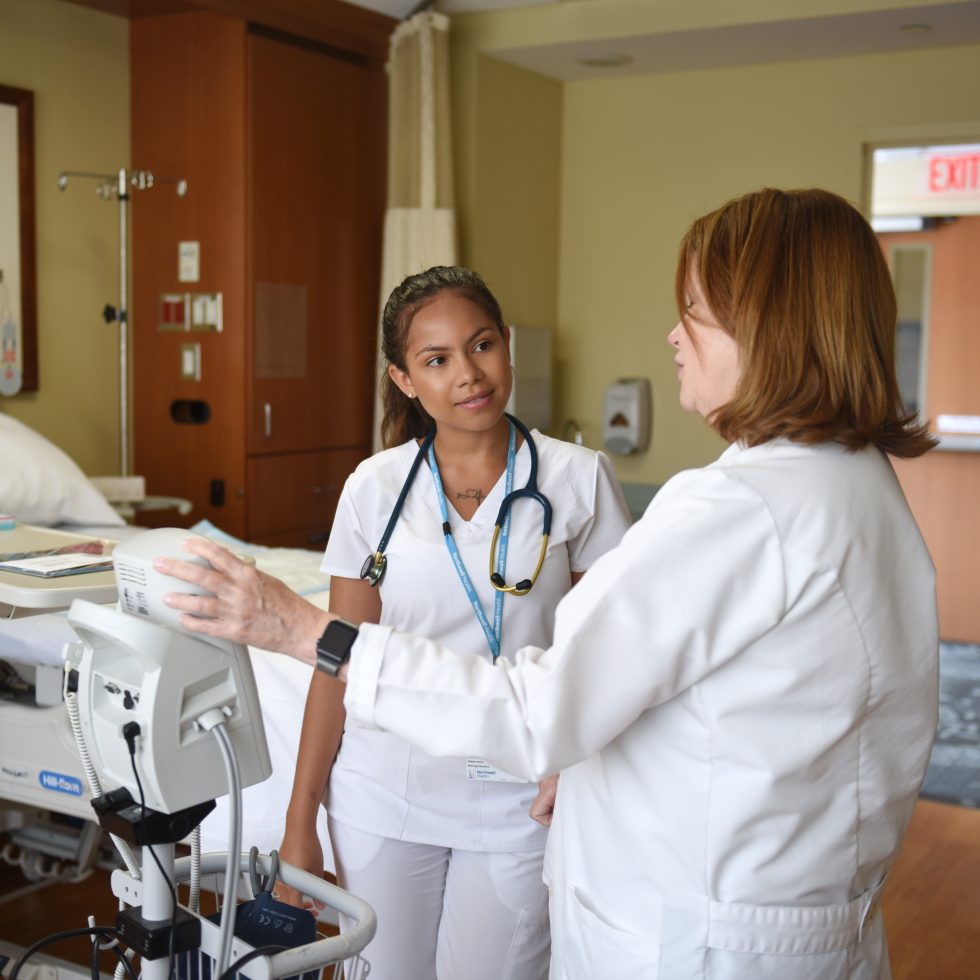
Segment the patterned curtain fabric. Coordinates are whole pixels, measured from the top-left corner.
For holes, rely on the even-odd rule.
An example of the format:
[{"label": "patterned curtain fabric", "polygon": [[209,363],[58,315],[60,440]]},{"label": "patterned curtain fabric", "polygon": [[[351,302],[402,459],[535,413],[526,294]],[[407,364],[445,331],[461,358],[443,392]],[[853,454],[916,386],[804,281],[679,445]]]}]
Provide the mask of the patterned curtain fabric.
[{"label": "patterned curtain fabric", "polygon": [[[391,36],[387,69],[389,78],[388,175],[380,299],[382,307],[391,289],[408,276],[434,265],[451,265],[457,262],[456,223],[453,202],[452,156],[449,97],[448,17],[426,10],[399,25]],[[374,449],[380,449],[381,405],[376,397],[374,417]],[[379,334],[378,355],[379,371],[381,362]]]}]

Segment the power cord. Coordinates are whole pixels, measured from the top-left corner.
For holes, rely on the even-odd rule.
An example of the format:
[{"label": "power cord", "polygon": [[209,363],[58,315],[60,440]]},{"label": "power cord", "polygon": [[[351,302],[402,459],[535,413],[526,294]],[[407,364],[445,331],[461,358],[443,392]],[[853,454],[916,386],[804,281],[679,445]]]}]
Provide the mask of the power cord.
[{"label": "power cord", "polygon": [[134,970],[131,961],[132,951],[123,951],[118,945],[112,948],[119,961],[114,976],[123,975],[127,976],[131,980],[138,980],[137,975]]},{"label": "power cord", "polygon": [[[37,941],[18,958],[11,971],[8,980],[16,980],[23,966],[31,956],[46,946],[62,940],[84,936],[101,938],[106,936],[119,937],[119,933],[115,927],[88,927],[72,930],[67,930],[54,933]],[[98,948],[98,944],[94,943],[95,948]]]},{"label": "power cord", "polygon": [[231,980],[242,967],[252,960],[261,956],[272,955],[288,949],[288,947],[275,945],[270,945],[255,948],[242,956],[228,967],[225,971],[218,976],[218,980]]},{"label": "power cord", "polygon": [[[169,891],[172,904],[171,923],[168,948],[169,956],[168,977],[174,977],[175,961],[175,940],[177,920],[178,901],[176,891],[167,873],[155,852],[152,845],[146,844],[143,849],[148,850],[161,875],[162,880],[166,882]],[[146,809],[144,792],[138,771],[135,758],[136,750],[136,741],[141,733],[140,725],[134,721],[130,721],[123,726],[122,733],[128,748],[132,770],[138,791],[142,826],[146,827]]]},{"label": "power cord", "polygon": [[[78,678],[78,670],[66,663],[63,684],[63,695],[71,728],[82,765],[93,798],[99,798],[103,792],[100,779],[91,760],[81,723],[77,692]],[[131,877],[138,881],[141,877],[141,868],[129,844],[124,840],[113,834],[109,834],[111,841],[122,858]]]}]

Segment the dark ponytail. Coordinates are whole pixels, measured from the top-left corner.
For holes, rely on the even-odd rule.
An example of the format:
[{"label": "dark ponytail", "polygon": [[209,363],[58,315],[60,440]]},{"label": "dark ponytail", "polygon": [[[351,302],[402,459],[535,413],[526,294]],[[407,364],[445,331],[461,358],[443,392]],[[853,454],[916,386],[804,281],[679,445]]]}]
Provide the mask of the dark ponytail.
[{"label": "dark ponytail", "polygon": [[383,411],[381,434],[383,447],[388,448],[425,435],[433,423],[431,418],[417,399],[409,399],[390,378],[387,368],[389,364],[406,371],[406,346],[409,329],[416,313],[443,292],[455,293],[473,302],[488,314],[502,334],[505,326],[499,304],[478,273],[462,267],[436,266],[407,278],[390,293],[382,315],[382,352],[385,362],[380,384],[380,395]]}]

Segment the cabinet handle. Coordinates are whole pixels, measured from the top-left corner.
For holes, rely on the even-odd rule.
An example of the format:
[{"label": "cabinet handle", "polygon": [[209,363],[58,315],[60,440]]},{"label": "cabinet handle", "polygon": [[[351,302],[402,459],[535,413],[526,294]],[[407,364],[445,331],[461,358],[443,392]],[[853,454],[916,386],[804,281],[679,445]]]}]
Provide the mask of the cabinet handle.
[{"label": "cabinet handle", "polygon": [[272,417],[272,407],[270,402],[264,402],[264,433],[267,438],[271,437]]},{"label": "cabinet handle", "polygon": [[328,484],[326,485],[314,485],[311,489],[312,494],[320,494],[333,492],[337,489],[335,484]]}]

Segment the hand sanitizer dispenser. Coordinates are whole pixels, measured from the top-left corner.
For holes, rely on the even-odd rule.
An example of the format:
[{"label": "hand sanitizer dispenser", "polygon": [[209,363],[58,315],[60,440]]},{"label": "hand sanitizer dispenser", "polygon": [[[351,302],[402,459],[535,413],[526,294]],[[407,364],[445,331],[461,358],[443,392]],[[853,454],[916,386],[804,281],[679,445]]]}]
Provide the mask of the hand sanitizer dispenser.
[{"label": "hand sanitizer dispenser", "polygon": [[604,398],[602,432],[604,446],[611,452],[621,455],[627,455],[644,451],[649,443],[651,412],[650,382],[644,378],[633,378],[616,380],[607,387]]}]

